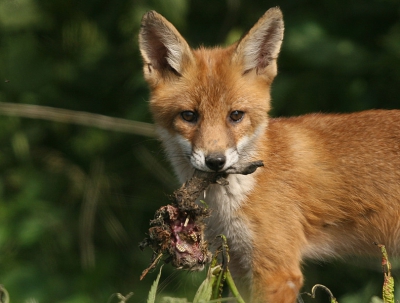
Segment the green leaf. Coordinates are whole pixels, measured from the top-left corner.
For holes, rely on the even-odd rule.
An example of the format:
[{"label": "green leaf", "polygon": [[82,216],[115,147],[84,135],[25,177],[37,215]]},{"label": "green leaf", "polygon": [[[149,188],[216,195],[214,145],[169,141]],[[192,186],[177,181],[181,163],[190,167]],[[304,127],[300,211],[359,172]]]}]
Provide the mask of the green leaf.
[{"label": "green leaf", "polygon": [[384,303],[384,301],[380,298],[376,296],[373,296],[371,299],[370,303]]},{"label": "green leaf", "polygon": [[193,303],[199,303],[206,302],[210,301],[212,293],[212,288],[215,278],[215,277],[212,273],[211,267],[210,267],[206,278],[202,283],[198,289],[193,300]]},{"label": "green leaf", "polygon": [[157,289],[161,275],[162,267],[164,266],[161,266],[160,269],[160,271],[158,275],[151,288],[148,296],[147,303],[153,303],[155,302]]}]

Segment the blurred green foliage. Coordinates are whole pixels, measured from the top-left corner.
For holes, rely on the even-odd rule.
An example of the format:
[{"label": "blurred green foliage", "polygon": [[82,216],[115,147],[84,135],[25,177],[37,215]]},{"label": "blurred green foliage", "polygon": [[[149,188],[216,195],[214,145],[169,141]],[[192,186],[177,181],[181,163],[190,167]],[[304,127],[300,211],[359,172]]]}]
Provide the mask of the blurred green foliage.
[{"label": "blurred green foliage", "polygon": [[[89,0],[0,0],[0,102],[35,104],[84,111],[146,122],[151,121],[147,106],[148,92],[142,76],[137,37],[142,14],[151,8],[159,11],[175,25],[193,46],[231,43],[254,24],[269,7],[279,5],[284,12],[286,29],[285,39],[279,62],[279,74],[273,86],[273,116],[296,115],[313,111],[342,112],[374,108],[400,108],[400,2],[396,0],[251,1],[233,0],[220,1],[202,0],[125,0],[111,1]],[[144,302],[153,279],[139,280],[140,273],[149,264],[150,252],[140,252],[137,244],[144,236],[155,210],[167,202],[167,196],[178,184],[171,172],[158,143],[155,139],[66,124],[0,115],[0,283],[7,287],[13,302],[23,302],[33,298],[39,302],[107,302],[113,293],[134,293],[133,302]],[[350,265],[338,262],[323,264],[308,263],[305,267],[308,291],[315,282],[327,285],[342,303],[367,302],[372,294],[379,294],[382,280],[378,259],[367,263],[354,262]],[[175,272],[162,283],[165,294],[192,297],[205,274]]]}]

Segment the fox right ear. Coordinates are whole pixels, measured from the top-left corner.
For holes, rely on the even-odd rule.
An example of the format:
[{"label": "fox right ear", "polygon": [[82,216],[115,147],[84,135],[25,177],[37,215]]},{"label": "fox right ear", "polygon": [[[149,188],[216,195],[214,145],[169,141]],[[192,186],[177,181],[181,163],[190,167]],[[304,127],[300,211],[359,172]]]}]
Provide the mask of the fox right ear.
[{"label": "fox right ear", "polygon": [[276,61],[279,53],[283,38],[284,26],[282,14],[279,8],[275,7],[268,10],[239,42],[237,46],[234,59],[242,64],[244,74],[254,71],[258,75],[262,76],[271,82],[276,75],[277,71]]},{"label": "fox right ear", "polygon": [[173,75],[181,75],[184,67],[187,62],[192,60],[192,54],[189,46],[173,25],[161,15],[154,11],[149,11],[143,16],[139,36],[139,43],[140,51],[144,61],[144,72],[146,80],[155,84],[160,78],[164,78]]}]

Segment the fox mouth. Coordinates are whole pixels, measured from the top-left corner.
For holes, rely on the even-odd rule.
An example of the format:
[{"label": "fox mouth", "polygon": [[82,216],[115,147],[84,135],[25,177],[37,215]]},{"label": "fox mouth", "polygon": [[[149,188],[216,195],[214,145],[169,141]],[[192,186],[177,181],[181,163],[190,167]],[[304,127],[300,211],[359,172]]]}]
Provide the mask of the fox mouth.
[{"label": "fox mouth", "polygon": [[264,165],[262,160],[257,161],[242,163],[238,162],[231,166],[223,170],[211,171],[213,170],[206,170],[200,169],[201,171],[206,172],[211,172],[220,174],[225,177],[229,175],[230,174],[237,174],[246,175],[254,173],[259,167],[263,167]]}]

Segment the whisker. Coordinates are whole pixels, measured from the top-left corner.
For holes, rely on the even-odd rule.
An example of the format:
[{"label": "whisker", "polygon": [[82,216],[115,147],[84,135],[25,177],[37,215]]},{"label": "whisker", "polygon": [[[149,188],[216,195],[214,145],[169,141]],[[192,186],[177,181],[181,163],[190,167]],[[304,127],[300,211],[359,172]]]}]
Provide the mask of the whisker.
[{"label": "whisker", "polygon": [[175,280],[179,281],[179,283],[181,279],[178,278],[178,277],[180,273],[178,270],[175,270],[165,278],[159,285],[157,291],[158,294],[162,293],[166,288],[168,286]]}]

